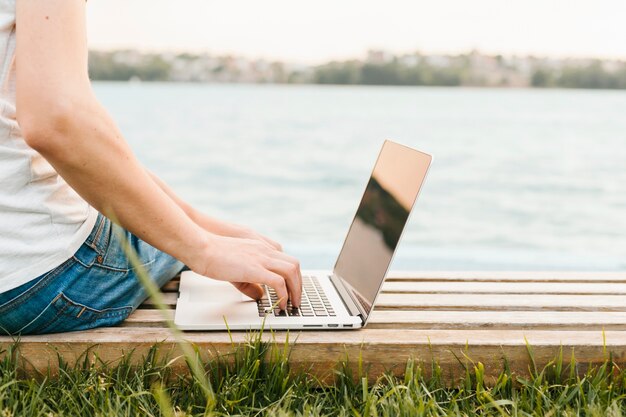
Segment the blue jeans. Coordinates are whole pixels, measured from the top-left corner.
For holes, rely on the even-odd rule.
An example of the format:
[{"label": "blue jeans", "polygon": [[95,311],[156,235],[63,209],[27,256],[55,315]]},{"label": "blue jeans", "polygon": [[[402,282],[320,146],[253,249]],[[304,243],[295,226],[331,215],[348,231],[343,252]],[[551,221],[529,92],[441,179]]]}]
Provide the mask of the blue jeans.
[{"label": "blue jeans", "polygon": [[93,230],[74,256],[56,268],[16,288],[0,294],[0,334],[41,334],[73,331],[115,325],[123,321],[147,298],[147,294],[137,277],[135,267],[129,263],[122,246],[124,240],[128,241],[151,278],[160,288],[185,268],[181,262],[149,245],[100,214]]}]

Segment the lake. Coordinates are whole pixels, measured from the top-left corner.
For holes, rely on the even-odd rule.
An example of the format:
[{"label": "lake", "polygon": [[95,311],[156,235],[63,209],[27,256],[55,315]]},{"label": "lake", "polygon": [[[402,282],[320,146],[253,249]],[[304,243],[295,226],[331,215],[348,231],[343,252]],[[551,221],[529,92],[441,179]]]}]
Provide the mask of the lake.
[{"label": "lake", "polygon": [[96,94],[115,119],[141,161],[171,185],[184,199],[211,215],[250,226],[282,243],[286,251],[300,258],[304,268],[332,268],[383,140],[391,139],[435,155],[433,165],[402,240],[393,268],[424,270],[626,270],[626,92],[610,91],[324,86],[231,85],[154,83],[100,83],[95,83]]}]

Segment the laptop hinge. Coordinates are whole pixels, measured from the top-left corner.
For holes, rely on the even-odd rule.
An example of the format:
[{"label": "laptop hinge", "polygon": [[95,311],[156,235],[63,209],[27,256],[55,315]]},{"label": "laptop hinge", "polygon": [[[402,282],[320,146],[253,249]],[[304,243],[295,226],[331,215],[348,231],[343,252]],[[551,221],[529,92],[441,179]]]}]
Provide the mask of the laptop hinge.
[{"label": "laptop hinge", "polygon": [[363,315],[354,301],[352,296],[343,284],[340,278],[333,273],[330,277],[330,281],[332,282],[349,312],[352,316],[361,317],[363,320]]}]

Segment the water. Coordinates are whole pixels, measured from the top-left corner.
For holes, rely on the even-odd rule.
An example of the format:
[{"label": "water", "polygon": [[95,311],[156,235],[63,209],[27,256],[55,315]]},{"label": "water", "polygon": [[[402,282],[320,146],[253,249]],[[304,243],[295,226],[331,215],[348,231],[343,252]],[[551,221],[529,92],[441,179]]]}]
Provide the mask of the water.
[{"label": "water", "polygon": [[396,269],[463,270],[626,270],[626,93],[605,91],[521,90],[416,88],[96,83],[95,92],[114,117],[139,158],[194,206],[212,215],[251,226],[283,243],[287,251],[299,257],[306,268],[332,268],[382,141],[389,138],[434,154],[434,163],[393,264]]}]

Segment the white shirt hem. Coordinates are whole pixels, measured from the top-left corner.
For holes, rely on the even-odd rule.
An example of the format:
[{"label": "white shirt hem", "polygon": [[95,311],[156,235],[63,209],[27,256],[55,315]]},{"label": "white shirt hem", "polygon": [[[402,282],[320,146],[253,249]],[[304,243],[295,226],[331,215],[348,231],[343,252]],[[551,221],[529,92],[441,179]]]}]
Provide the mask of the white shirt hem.
[{"label": "white shirt hem", "polygon": [[66,251],[60,252],[37,263],[26,268],[18,270],[11,274],[2,278],[2,282],[0,282],[0,294],[18,287],[50,271],[59,266],[72,257],[89,236],[96,222],[98,215],[98,211],[89,206],[89,213],[87,218],[68,245]]}]

